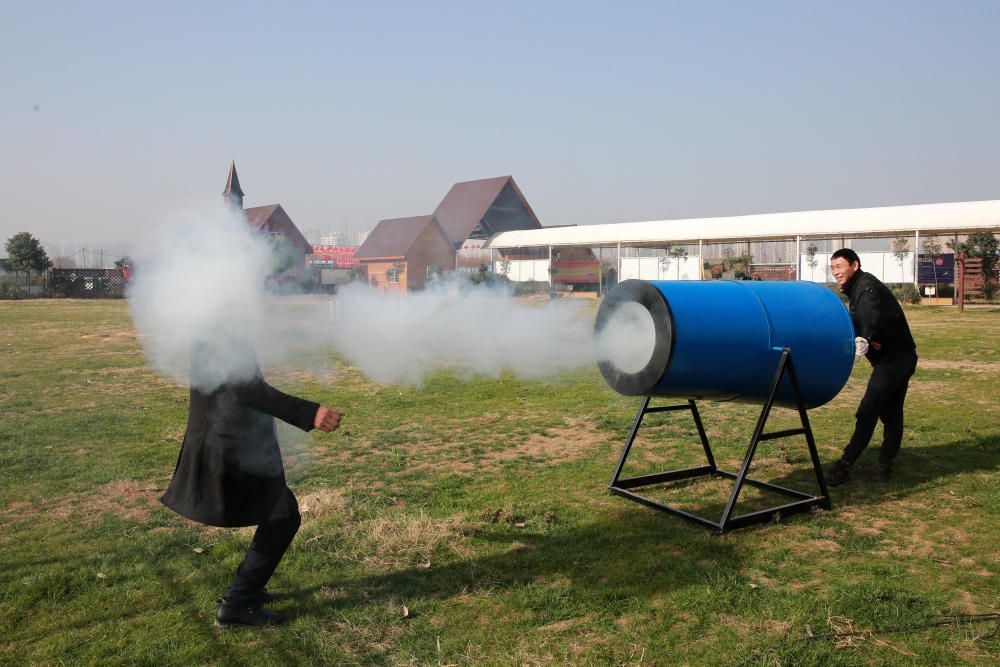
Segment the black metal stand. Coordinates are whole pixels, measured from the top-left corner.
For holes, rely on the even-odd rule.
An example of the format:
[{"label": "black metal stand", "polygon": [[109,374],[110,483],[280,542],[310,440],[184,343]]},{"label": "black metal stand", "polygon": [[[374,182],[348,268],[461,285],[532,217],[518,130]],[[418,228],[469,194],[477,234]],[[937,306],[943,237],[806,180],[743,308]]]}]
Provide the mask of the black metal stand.
[{"label": "black metal stand", "polygon": [[[655,509],[674,514],[721,532],[753,524],[767,522],[777,515],[787,515],[806,511],[814,507],[830,508],[829,493],[824,478],[800,386],[789,349],[784,348],[767,400],[761,412],[740,469],[737,473],[721,470],[717,468],[695,401],[690,398],[686,403],[666,406],[649,407],[650,397],[646,397],[634,421],[627,441],[609,485],[611,492]],[[640,426],[646,413],[689,410],[693,417],[707,460],[707,465],[624,478],[620,476]],[[748,477],[748,472],[760,442],[797,435],[805,435],[821,495],[816,496]],[[638,494],[633,491],[642,487],[701,476],[721,477],[736,480],[721,519],[716,522]],[[782,379],[786,372],[793,386],[802,427],[767,433],[764,429]],[[795,501],[778,506],[734,516],[733,511],[744,483],[792,497]]]}]

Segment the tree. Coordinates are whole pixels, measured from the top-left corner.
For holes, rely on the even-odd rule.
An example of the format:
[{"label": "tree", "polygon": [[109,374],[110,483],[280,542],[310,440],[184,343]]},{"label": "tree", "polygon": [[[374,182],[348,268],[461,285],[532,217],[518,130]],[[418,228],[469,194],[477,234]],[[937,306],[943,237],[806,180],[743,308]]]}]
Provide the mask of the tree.
[{"label": "tree", "polygon": [[810,267],[810,279],[813,279],[814,272],[818,265],[818,261],[816,257],[819,248],[812,242],[806,248],[807,265]]},{"label": "tree", "polygon": [[934,280],[935,288],[934,297],[939,296],[938,281],[936,269],[937,261],[941,254],[942,248],[940,244],[935,237],[928,237],[923,242],[922,247],[924,254],[930,257]]},{"label": "tree", "polygon": [[132,266],[132,262],[131,258],[127,256],[124,256],[115,261],[115,267],[120,270]]},{"label": "tree", "polygon": [[990,232],[971,234],[964,243],[949,242],[946,244],[958,254],[966,257],[982,259],[982,271],[984,278],[983,292],[987,299],[992,299],[998,288],[995,270],[998,260],[998,250],[1000,250],[1000,241]]},{"label": "tree", "polygon": [[661,271],[667,272],[673,259],[681,259],[687,257],[688,252],[686,248],[682,246],[672,247],[674,246],[667,245],[665,249],[665,255],[659,258],[659,264]]},{"label": "tree", "polygon": [[903,264],[908,256],[909,252],[908,245],[909,241],[908,237],[901,236],[893,239],[892,244],[892,252],[902,272]]},{"label": "tree", "polygon": [[20,232],[9,238],[4,246],[8,256],[8,265],[16,274],[22,271],[26,272],[26,287],[30,293],[30,279],[32,270],[39,273],[53,266],[40,242],[30,234],[26,232]]}]

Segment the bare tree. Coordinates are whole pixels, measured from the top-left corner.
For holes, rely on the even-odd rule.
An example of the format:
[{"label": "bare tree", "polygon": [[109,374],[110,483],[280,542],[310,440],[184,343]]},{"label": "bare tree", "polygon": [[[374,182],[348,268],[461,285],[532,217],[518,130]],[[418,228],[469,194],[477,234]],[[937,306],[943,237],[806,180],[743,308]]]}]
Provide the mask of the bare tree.
[{"label": "bare tree", "polygon": [[942,247],[939,241],[934,237],[927,237],[922,244],[923,253],[931,258],[931,264],[933,273],[935,288],[935,297],[939,296],[937,271],[936,270],[937,262],[941,254]]}]

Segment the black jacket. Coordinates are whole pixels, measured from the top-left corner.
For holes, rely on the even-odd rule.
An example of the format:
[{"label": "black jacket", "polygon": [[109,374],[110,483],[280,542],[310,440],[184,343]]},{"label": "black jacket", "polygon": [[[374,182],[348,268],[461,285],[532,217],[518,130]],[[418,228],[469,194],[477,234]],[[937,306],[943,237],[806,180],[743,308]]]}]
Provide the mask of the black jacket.
[{"label": "black jacket", "polygon": [[859,269],[840,290],[849,298],[849,307],[856,335],[868,339],[870,346],[867,356],[870,362],[874,364],[886,359],[915,354],[915,344],[902,309],[894,296],[886,285],[870,274]]},{"label": "black jacket", "polygon": [[311,431],[318,404],[282,393],[258,377],[249,382],[224,385],[209,394],[191,388],[188,426],[172,480],[161,501],[172,510],[194,521],[215,526],[249,526],[289,517],[294,511],[288,504],[283,465],[274,427],[273,416],[306,431]]}]

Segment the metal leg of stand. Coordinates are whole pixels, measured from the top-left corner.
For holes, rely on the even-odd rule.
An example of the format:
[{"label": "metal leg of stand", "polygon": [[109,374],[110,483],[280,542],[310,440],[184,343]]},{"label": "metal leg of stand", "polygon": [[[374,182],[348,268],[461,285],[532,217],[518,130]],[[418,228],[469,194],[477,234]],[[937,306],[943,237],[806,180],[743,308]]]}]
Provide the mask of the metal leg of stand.
[{"label": "metal leg of stand", "polygon": [[714,469],[716,468],[716,463],[709,444],[708,438],[699,414],[696,403],[694,399],[689,399],[688,404],[692,413],[695,424],[709,465]]},{"label": "metal leg of stand", "polygon": [[787,348],[783,353],[770,390],[768,398],[760,414],[733,488],[720,522],[724,527],[729,523],[732,513],[741,491],[761,437],[773,404],[776,393],[785,370],[789,355]]},{"label": "metal leg of stand", "polygon": [[625,462],[629,454],[637,433],[650,402],[651,396],[646,396],[634,420],[626,443],[612,477],[609,486],[615,486],[618,481]]},{"label": "metal leg of stand", "polygon": [[[694,399],[689,399],[686,404],[649,408],[650,397],[646,397],[635,418],[629,436],[609,485],[609,491],[658,510],[674,514],[722,532],[729,529],[768,521],[777,515],[801,512],[817,506],[829,509],[830,503],[827,487],[823,477],[815,442],[790,350],[786,348],[782,352],[768,398],[761,412],[739,471],[734,473],[718,469]],[[707,465],[624,478],[620,476],[644,417],[649,412],[691,410],[707,460]],[[747,476],[760,441],[789,437],[795,435],[805,435],[820,489],[818,496],[764,482]],[[712,475],[734,479],[734,486],[720,521],[716,522],[643,496],[633,491],[642,487],[707,475]],[[792,385],[802,427],[769,433],[764,430],[782,380],[786,372]],[[778,506],[734,516],[733,512],[745,483],[795,498],[794,501]]]},{"label": "metal leg of stand", "polygon": [[821,507],[828,510],[831,508],[830,495],[825,479],[804,401],[792,358],[790,355],[788,359],[789,377],[793,386],[797,400],[797,407],[804,430],[810,455],[820,492]]}]

